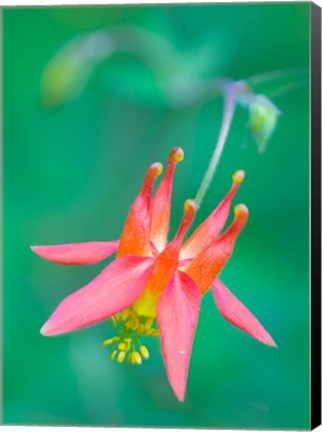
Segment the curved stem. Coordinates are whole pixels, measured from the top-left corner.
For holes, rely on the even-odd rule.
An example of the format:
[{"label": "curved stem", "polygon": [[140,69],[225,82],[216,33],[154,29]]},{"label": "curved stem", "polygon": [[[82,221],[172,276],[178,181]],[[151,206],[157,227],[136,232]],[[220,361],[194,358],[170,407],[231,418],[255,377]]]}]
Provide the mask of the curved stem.
[{"label": "curved stem", "polygon": [[251,76],[244,80],[246,82],[251,85],[261,84],[275,79],[286,78],[294,76],[298,76],[303,75],[307,73],[307,69],[305,68],[291,68],[289,69],[285,69],[268,72]]},{"label": "curved stem", "polygon": [[[195,198],[195,201],[198,207],[199,207],[211,182],[217,167],[227,139],[233,116],[236,103],[247,106],[255,96],[248,86],[249,84],[253,85],[269,81],[276,79],[294,75],[295,76],[299,75],[305,72],[304,68],[303,69],[283,70],[256,75],[252,76],[245,80],[236,82],[229,80],[226,78],[219,78],[211,82],[208,88],[214,91],[223,91],[225,100],[223,118],[219,135],[217,142],[208,167]],[[286,86],[286,91],[293,89],[296,86]],[[240,99],[236,97],[240,95]]]},{"label": "curved stem", "polygon": [[237,91],[240,91],[240,87],[239,83],[231,82],[225,86],[224,93],[225,97],[224,112],[223,118],[219,135],[214,151],[207,170],[195,198],[195,201],[198,207],[199,207],[210,184],[219,162],[228,134],[233,116],[236,103],[236,95]]}]

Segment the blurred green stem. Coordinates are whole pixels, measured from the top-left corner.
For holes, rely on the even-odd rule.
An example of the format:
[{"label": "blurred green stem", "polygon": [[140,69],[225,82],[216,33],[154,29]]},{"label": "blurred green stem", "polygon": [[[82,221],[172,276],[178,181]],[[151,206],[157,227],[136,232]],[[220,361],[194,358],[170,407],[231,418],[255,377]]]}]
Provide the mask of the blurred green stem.
[{"label": "blurred green stem", "polygon": [[225,143],[227,139],[233,116],[236,103],[236,95],[247,90],[243,82],[235,82],[227,81],[224,87],[224,111],[223,118],[219,135],[217,142],[208,167],[195,198],[195,201],[198,207],[199,207],[210,184],[214,175],[224,148]]},{"label": "blurred green stem", "polygon": [[305,76],[307,75],[307,69],[305,68],[294,68],[290,69],[285,69],[267,72],[260,74],[255,75],[250,77],[245,80],[249,85],[254,85],[269,82],[269,81],[276,80],[284,78],[289,78]]},{"label": "blurred green stem", "polygon": [[[196,205],[199,207],[211,182],[217,167],[226,142],[233,117],[236,103],[249,107],[261,98],[251,90],[250,86],[262,83],[266,83],[272,81],[283,78],[297,77],[305,74],[306,69],[296,69],[292,70],[281,70],[253,76],[243,81],[234,82],[226,78],[218,78],[207,85],[206,91],[216,93],[222,91],[224,94],[224,114],[218,139],[207,170],[205,174],[195,198]],[[275,115],[280,113],[278,109],[272,103],[267,100],[266,104]],[[290,91],[299,84],[295,85],[282,86],[280,90]],[[270,135],[271,129],[267,135]],[[265,126],[265,124],[260,127]]]}]

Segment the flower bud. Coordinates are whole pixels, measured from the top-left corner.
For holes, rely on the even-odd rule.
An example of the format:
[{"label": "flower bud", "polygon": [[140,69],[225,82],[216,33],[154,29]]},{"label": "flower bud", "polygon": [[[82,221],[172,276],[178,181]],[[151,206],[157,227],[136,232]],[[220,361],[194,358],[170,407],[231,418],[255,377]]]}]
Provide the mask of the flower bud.
[{"label": "flower bud", "polygon": [[259,95],[254,98],[249,105],[249,111],[250,115],[249,122],[249,128],[251,133],[256,141],[258,145],[259,152],[265,151],[266,142],[269,138],[273,132],[276,124],[277,118],[281,113],[269,99],[262,95]]}]

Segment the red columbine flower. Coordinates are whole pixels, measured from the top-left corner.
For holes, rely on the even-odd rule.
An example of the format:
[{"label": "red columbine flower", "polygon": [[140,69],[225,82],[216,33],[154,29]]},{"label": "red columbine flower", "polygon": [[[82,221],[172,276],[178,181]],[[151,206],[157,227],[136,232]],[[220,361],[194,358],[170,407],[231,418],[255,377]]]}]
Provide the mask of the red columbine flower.
[{"label": "red columbine flower", "polygon": [[[233,176],[233,185],[224,199],[212,213],[183,244],[184,238],[193,221],[197,208],[193,200],[185,201],[183,218],[176,235],[172,241],[167,244],[173,178],[176,164],[183,159],[183,150],[176,148],[170,153],[165,175],[152,199],[153,181],[162,173],[162,165],[158,163],[149,166],[141,191],[131,207],[120,241],[83,243],[51,246],[37,246],[32,248],[34,252],[46,259],[62,264],[84,265],[97,263],[117,251],[116,259],[103,270],[97,277],[84,287],[64,299],[41,329],[43,335],[50,336],[69,332],[111,318],[118,335],[105,341],[104,345],[115,345],[111,357],[123,362],[125,357],[129,363],[141,364],[143,358],[149,358],[149,352],[141,342],[141,336],[161,336],[162,351],[169,381],[178,399],[184,399],[188,369],[194,335],[198,318],[201,297],[211,285],[217,306],[224,317],[233,324],[267,345],[276,346],[272,338],[252,314],[224,285],[217,276],[233,252],[234,243],[247,221],[248,211],[245,205],[239,204],[234,209],[235,217],[229,228],[220,235],[228,217],[232,200],[244,176],[244,171],[237,171]],[[156,322],[159,330],[152,326]]]}]

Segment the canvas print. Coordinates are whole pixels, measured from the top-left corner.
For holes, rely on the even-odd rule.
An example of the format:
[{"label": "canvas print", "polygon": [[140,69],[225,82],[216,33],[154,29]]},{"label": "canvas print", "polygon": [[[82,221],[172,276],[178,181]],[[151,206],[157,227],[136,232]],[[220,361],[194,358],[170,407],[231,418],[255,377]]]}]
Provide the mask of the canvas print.
[{"label": "canvas print", "polygon": [[310,2],[296,3],[145,5],[8,8],[3,10],[4,62],[4,268],[3,313],[4,354],[3,424],[39,425],[209,428],[304,429],[310,426],[310,263],[309,259],[310,55]]}]

